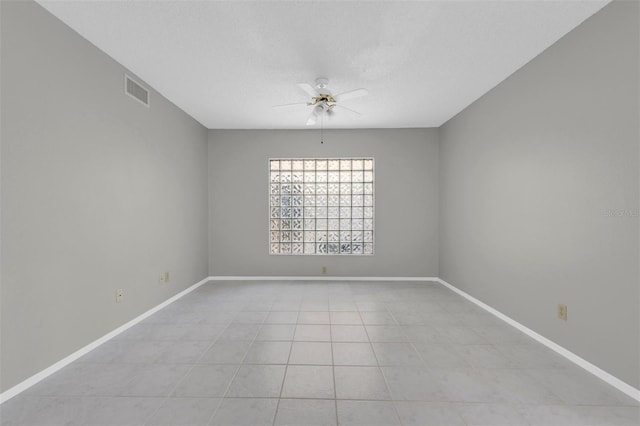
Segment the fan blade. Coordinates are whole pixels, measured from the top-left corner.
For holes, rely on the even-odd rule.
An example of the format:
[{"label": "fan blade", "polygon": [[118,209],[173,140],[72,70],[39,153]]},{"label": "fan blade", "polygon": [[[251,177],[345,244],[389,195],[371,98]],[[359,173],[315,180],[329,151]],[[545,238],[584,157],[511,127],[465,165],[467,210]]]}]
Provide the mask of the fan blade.
[{"label": "fan blade", "polygon": [[301,109],[301,107],[307,107],[307,103],[305,102],[300,102],[296,103],[286,104],[272,106],[272,108],[279,111],[286,110],[297,109]]},{"label": "fan blade", "polygon": [[334,107],[334,108],[338,108],[346,110],[358,115],[362,115],[361,113],[350,108],[346,107],[345,106],[336,104]]},{"label": "fan blade", "polygon": [[338,102],[346,100],[353,99],[365,96],[369,95],[368,94],[368,90],[363,88],[359,88],[361,89],[357,89],[341,93],[334,96],[333,96],[336,101]]},{"label": "fan blade", "polygon": [[298,83],[297,86],[298,87],[307,94],[311,96],[312,97],[316,97],[319,95],[318,93],[310,84],[306,83]]}]

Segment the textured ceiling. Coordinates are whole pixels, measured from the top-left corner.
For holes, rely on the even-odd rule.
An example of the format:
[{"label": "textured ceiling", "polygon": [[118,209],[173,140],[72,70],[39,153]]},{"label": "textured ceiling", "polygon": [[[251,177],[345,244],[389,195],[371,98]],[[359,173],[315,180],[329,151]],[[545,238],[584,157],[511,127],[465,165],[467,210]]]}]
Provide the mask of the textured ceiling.
[{"label": "textured ceiling", "polygon": [[312,82],[318,77],[329,77],[329,88],[335,93],[363,87],[369,90],[369,96],[344,102],[345,106],[361,112],[360,116],[341,109],[324,122],[325,128],[382,128],[439,126],[477,99],[605,5],[608,1],[539,0],[535,1],[128,1],[57,1],[39,0],[40,4],[208,128],[243,129],[304,128],[311,107],[282,111],[273,110],[273,105],[307,101],[309,97],[294,85],[299,82]]}]

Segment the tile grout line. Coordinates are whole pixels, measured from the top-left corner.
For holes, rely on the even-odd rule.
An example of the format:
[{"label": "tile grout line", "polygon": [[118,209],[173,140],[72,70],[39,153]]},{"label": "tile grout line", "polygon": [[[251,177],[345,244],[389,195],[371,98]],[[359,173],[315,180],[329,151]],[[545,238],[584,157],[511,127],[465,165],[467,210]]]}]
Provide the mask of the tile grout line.
[{"label": "tile grout line", "polygon": [[[377,367],[382,377],[394,410],[394,412],[399,423],[399,425],[402,425],[402,420],[400,416],[399,412],[392,395],[391,390],[386,377],[378,359],[378,355],[376,353],[370,338],[369,333],[364,323],[360,309],[356,304],[356,307],[366,333],[370,348],[373,353],[376,360]],[[385,304],[385,311],[389,312],[395,322],[395,318],[391,312]]]}]

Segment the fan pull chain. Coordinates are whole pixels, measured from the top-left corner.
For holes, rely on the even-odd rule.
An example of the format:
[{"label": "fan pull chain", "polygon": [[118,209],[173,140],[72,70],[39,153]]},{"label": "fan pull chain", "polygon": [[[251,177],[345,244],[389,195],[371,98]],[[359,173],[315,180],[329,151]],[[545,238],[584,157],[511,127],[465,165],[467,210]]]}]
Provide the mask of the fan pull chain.
[{"label": "fan pull chain", "polygon": [[325,143],[324,142],[323,137],[323,127],[324,115],[324,111],[323,114],[321,116],[321,144]]}]

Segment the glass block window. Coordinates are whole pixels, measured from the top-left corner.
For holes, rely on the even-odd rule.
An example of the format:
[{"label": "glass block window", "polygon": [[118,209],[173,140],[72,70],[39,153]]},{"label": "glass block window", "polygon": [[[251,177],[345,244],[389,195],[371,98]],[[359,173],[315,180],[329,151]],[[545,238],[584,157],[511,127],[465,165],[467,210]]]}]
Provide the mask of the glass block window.
[{"label": "glass block window", "polygon": [[286,159],[269,159],[269,245],[271,254],[280,255],[373,255],[374,249],[374,158]]}]

